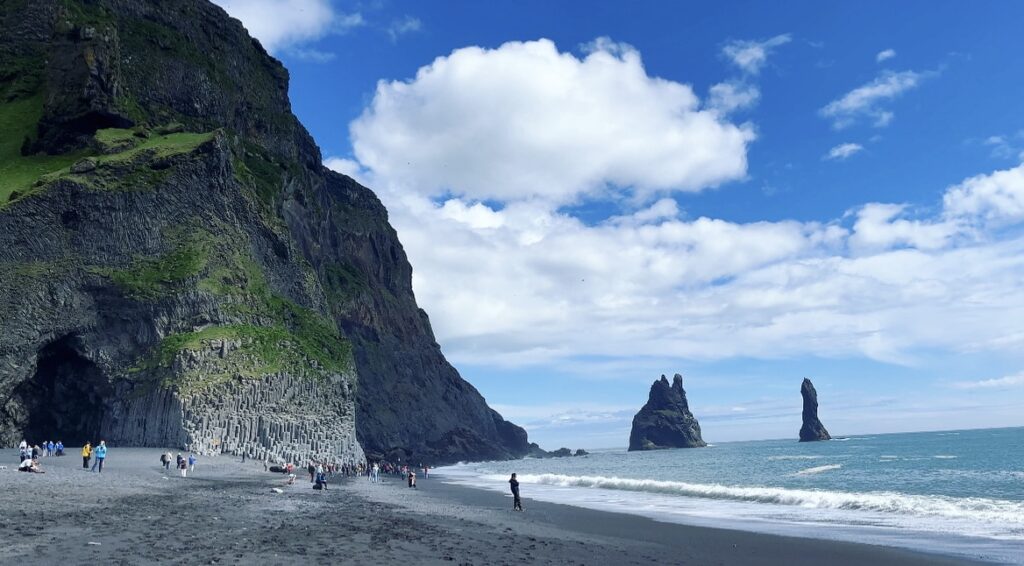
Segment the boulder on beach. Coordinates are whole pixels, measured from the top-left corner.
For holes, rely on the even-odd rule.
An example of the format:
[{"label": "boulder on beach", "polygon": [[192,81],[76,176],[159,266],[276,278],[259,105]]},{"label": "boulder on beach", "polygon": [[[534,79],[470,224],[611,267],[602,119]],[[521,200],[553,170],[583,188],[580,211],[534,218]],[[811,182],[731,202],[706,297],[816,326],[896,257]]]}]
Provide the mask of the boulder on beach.
[{"label": "boulder on beach", "polygon": [[634,417],[630,436],[629,451],[674,448],[705,447],[706,443],[702,440],[699,423],[689,410],[685,392],[682,386],[682,375],[675,374],[671,386],[664,375],[652,385],[648,401]]},{"label": "boulder on beach", "polygon": [[804,442],[826,440],[830,440],[831,437],[826,429],[819,419],[817,414],[818,406],[817,393],[810,379],[804,378],[801,387],[801,393],[803,400],[803,410],[802,415],[803,423],[799,433],[799,438],[800,442]]}]

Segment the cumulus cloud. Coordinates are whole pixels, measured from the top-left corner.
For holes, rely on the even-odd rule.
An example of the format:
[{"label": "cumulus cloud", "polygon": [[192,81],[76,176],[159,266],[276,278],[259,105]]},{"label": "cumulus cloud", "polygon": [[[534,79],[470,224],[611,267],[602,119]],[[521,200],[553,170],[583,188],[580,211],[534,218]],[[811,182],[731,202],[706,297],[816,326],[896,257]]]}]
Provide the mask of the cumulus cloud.
[{"label": "cumulus cloud", "polygon": [[[1016,187],[1016,170],[992,172],[949,187],[938,211],[919,211],[902,204],[867,203],[841,218],[822,221],[735,222],[709,217],[688,217],[670,193],[624,200],[607,186],[635,186],[642,197],[654,189],[696,190],[745,175],[745,152],[752,134],[703,106],[688,86],[647,76],[635,48],[609,41],[597,42],[584,58],[558,52],[550,42],[511,43],[494,50],[463,48],[422,68],[411,81],[381,83],[369,108],[350,128],[356,158],[333,160],[332,167],[365,180],[383,199],[414,267],[413,284],[418,300],[430,313],[438,339],[453,362],[514,366],[544,363],[563,371],[626,360],[711,360],[735,357],[858,356],[895,363],[914,364],[916,353],[938,348],[954,351],[1018,351],[1024,339],[1018,325],[1024,311],[1024,238],[994,238],[984,221]],[[616,215],[584,221],[564,205],[582,198],[619,210]]]},{"label": "cumulus cloud", "polygon": [[919,85],[928,74],[911,71],[896,72],[885,72],[871,82],[856,88],[828,104],[819,111],[822,116],[832,120],[834,129],[842,129],[851,125],[862,118],[871,119],[875,127],[883,127],[889,124],[894,116],[892,112],[882,107],[884,103],[889,102]]},{"label": "cumulus cloud", "polygon": [[987,223],[998,225],[1021,222],[1024,218],[1024,163],[1014,168],[972,177],[948,189],[944,197],[944,205],[948,214],[960,217],[973,217]]},{"label": "cumulus cloud", "polygon": [[844,143],[834,147],[823,157],[828,160],[844,160],[861,151],[864,149],[862,145],[855,143]]},{"label": "cumulus cloud", "polygon": [[[335,10],[329,0],[213,0],[232,16],[239,19],[253,37],[257,38],[267,51],[277,54],[308,42],[314,41],[332,33],[340,33],[365,24],[360,13],[346,14]],[[296,55],[315,60],[330,60],[332,55],[310,50],[297,50]]]},{"label": "cumulus cloud", "polygon": [[886,49],[880,52],[876,56],[876,62],[880,63],[893,58],[896,56],[895,50],[891,49]]},{"label": "cumulus cloud", "polygon": [[787,33],[779,35],[763,41],[745,40],[735,40],[728,43],[723,47],[722,52],[726,57],[743,71],[750,74],[758,74],[767,61],[768,56],[774,48],[791,42],[791,35]]},{"label": "cumulus cloud", "polygon": [[661,191],[697,191],[746,176],[746,146],[755,138],[751,128],[726,121],[717,111],[705,110],[690,86],[646,75],[639,52],[620,43],[600,42],[583,58],[560,52],[550,40],[507,43],[496,49],[461,48],[420,69],[411,81],[380,81],[372,103],[349,128],[357,161],[389,181],[426,195],[453,195],[473,199],[536,199],[564,203],[607,191],[609,187],[628,188],[644,194]]}]

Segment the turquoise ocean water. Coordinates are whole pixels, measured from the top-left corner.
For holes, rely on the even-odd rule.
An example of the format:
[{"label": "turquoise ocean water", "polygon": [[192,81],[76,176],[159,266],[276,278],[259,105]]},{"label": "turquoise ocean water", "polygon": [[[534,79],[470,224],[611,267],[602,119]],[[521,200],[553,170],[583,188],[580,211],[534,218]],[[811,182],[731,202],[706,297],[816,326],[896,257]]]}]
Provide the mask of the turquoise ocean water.
[{"label": "turquoise ocean water", "polygon": [[889,545],[1013,564],[1024,564],[1024,428],[1014,428],[858,436],[812,444],[786,440],[722,443],[705,448],[630,453],[623,450],[600,451],[584,457],[462,464],[436,470],[443,480],[507,492],[509,473],[517,472],[524,497],[644,516],[660,520],[791,535]]}]

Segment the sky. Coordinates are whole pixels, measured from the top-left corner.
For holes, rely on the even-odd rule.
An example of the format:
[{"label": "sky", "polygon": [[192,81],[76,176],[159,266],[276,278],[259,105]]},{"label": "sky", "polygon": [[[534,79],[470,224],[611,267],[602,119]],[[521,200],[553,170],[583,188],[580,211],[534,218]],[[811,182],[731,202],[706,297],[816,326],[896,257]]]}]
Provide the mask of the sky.
[{"label": "sky", "polygon": [[1024,81],[1022,2],[703,2],[216,0],[289,68],[293,110],[321,146],[326,165],[367,185],[381,198],[413,265],[415,297],[428,314],[445,355],[503,416],[523,426],[542,447],[601,448],[627,446],[631,420],[660,374],[682,373],[691,408],[709,442],[797,437],[801,415],[800,381],[809,376],[819,392],[820,416],[833,435],[1024,425]]}]

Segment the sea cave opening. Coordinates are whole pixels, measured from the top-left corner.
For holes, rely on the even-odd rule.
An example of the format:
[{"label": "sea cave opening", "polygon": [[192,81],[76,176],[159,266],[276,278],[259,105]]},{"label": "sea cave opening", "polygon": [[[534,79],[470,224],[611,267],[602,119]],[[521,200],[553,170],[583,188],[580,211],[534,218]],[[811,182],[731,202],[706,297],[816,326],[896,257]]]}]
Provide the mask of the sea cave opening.
[{"label": "sea cave opening", "polygon": [[66,336],[48,344],[39,351],[35,373],[30,379],[20,385],[18,392],[28,416],[24,428],[24,436],[32,443],[40,443],[47,440],[61,441],[67,446],[81,446],[87,441],[97,442],[106,406],[106,401],[113,393],[112,388],[101,370],[90,360],[83,355],[81,341],[77,336]]}]

